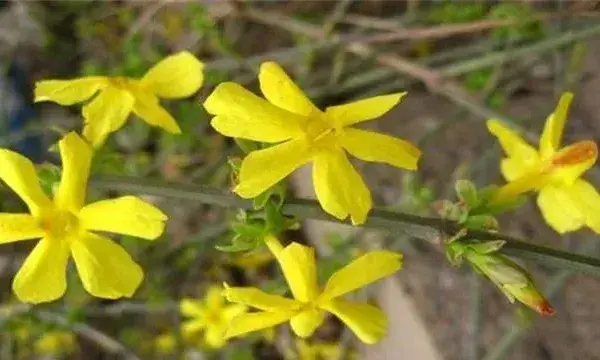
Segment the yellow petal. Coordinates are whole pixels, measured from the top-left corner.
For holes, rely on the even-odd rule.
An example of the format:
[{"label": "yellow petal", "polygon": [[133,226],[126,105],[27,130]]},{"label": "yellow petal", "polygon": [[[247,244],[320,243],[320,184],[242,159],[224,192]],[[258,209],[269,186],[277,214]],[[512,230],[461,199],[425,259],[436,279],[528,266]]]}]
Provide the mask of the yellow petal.
[{"label": "yellow petal", "polygon": [[49,198],[45,195],[40,186],[35,168],[32,162],[24,156],[12,151],[4,149],[0,149],[0,180],[4,181],[27,205],[33,215],[38,214],[40,209],[52,207],[52,203]]},{"label": "yellow petal", "polygon": [[161,106],[158,98],[154,94],[142,91],[134,91],[135,103],[132,111],[140,118],[150,125],[161,128],[170,133],[175,134],[180,134],[181,130],[175,119],[171,115],[170,113]]},{"label": "yellow petal", "polygon": [[[390,136],[360,129],[346,128],[341,133],[340,143],[349,153],[358,158],[365,161],[380,162],[401,168],[411,170],[416,170],[418,161],[421,155],[421,151],[409,142]],[[377,143],[377,147],[372,145]]]},{"label": "yellow petal", "polygon": [[290,320],[290,324],[292,329],[296,335],[302,338],[310,337],[323,322],[325,317],[325,313],[321,310],[315,309],[309,309],[302,312],[295,316]]},{"label": "yellow petal", "polygon": [[597,233],[600,233],[600,195],[594,187],[588,182],[584,180],[578,179],[567,190],[571,197],[579,206],[581,212],[585,218],[585,224]]},{"label": "yellow petal", "polygon": [[102,298],[115,299],[123,297],[132,297],[143,279],[143,273],[141,267],[135,263],[125,249],[108,238],[88,233],[72,240],[71,251],[80,277],[84,287],[90,294]]},{"label": "yellow petal", "polygon": [[319,290],[317,284],[316,266],[314,249],[294,242],[287,246],[281,252],[277,258],[287,282],[292,292],[295,299],[304,302],[309,302],[315,299],[318,295]]},{"label": "yellow petal", "polygon": [[154,206],[134,196],[126,196],[115,199],[98,201],[82,208],[79,217],[85,229],[99,231],[103,231],[134,236],[150,240],[156,239],[163,233],[167,216]]},{"label": "yellow petal", "polygon": [[223,347],[227,343],[225,336],[226,328],[216,327],[210,327],[206,330],[204,339],[205,343],[210,347],[216,349]]},{"label": "yellow petal", "polygon": [[36,218],[29,214],[18,214],[0,213],[0,243],[6,243],[37,238],[42,238],[44,235],[44,231],[39,226]]},{"label": "yellow petal", "polygon": [[555,110],[548,118],[545,124],[540,140],[540,152],[542,157],[548,157],[559,148],[564,128],[567,118],[568,111],[573,98],[573,93],[566,92],[561,97]]},{"label": "yellow petal", "polygon": [[15,277],[12,285],[13,290],[20,301],[28,303],[38,303],[54,301],[62,296],[66,290],[66,274],[69,251],[68,246],[66,241],[47,239],[44,238],[37,244],[28,256]]},{"label": "yellow petal", "polygon": [[228,301],[246,305],[260,310],[271,311],[278,311],[293,312],[300,308],[302,304],[296,301],[277,295],[268,294],[256,288],[248,287],[228,287],[222,292]]},{"label": "yellow petal", "polygon": [[85,121],[85,125],[83,131],[85,138],[89,140],[94,147],[99,147],[104,143],[108,135],[122,127],[126,121],[133,108],[134,102],[133,96],[127,91],[113,87],[107,87],[93,100],[83,108],[83,114]]},{"label": "yellow petal", "polygon": [[488,120],[487,125],[488,129],[493,135],[497,137],[504,151],[508,156],[508,157],[520,159],[523,163],[535,165],[539,162],[539,156],[535,148],[534,148],[523,140],[515,131],[509,128],[497,120]]},{"label": "yellow petal", "polygon": [[530,163],[524,161],[520,158],[505,158],[501,160],[501,172],[504,177],[507,181],[512,181],[521,177],[532,171],[533,168]]},{"label": "yellow petal", "polygon": [[156,95],[163,98],[182,98],[190,96],[196,92],[201,86],[203,82],[203,71],[204,65],[194,55],[186,51],[184,51],[167,57],[151,68],[144,76],[141,80],[141,85],[146,88],[151,90]]},{"label": "yellow petal", "polygon": [[62,163],[62,178],[57,192],[55,196],[55,200],[58,206],[64,209],[68,209],[74,212],[79,210],[83,206],[87,189],[87,182],[89,174],[92,156],[92,149],[81,137],[72,131],[59,141],[59,146]]},{"label": "yellow petal", "polygon": [[373,97],[356,101],[351,103],[329,107],[326,110],[326,114],[332,121],[335,124],[342,127],[377,118],[383,115],[392,109],[406,95],[406,91],[401,93],[398,93]]},{"label": "yellow petal", "polygon": [[368,304],[336,299],[328,302],[321,307],[332,313],[348,326],[357,336],[362,341],[367,344],[373,344],[379,341],[386,333],[388,324],[388,320],[385,314],[378,308]]},{"label": "yellow petal", "polygon": [[311,157],[311,151],[306,140],[302,139],[294,139],[281,144],[275,145],[268,148],[252,152],[244,158],[241,167],[239,177],[239,184],[234,190],[238,195],[244,198],[252,198],[259,195],[283,179],[296,169],[309,161]]},{"label": "yellow petal", "polygon": [[313,181],[317,198],[324,210],[328,213],[341,220],[345,219],[350,214],[352,223],[356,225],[364,223],[368,213],[372,206],[372,202],[370,192],[359,173],[354,168],[343,151],[336,150],[320,153],[314,157],[313,174]]},{"label": "yellow petal", "polygon": [[394,252],[382,250],[372,251],[356,259],[349,264],[332,275],[328,281],[320,298],[322,300],[327,300],[332,299],[366,286],[383,278],[392,274],[401,269],[402,265],[402,255]]},{"label": "yellow petal", "polygon": [[305,118],[275,106],[255,95],[236,83],[227,82],[219,85],[205,101],[204,106],[209,113],[216,116],[211,120],[211,126],[221,134],[227,136],[271,143],[284,141],[303,134],[301,125],[306,122]]},{"label": "yellow petal", "polygon": [[211,286],[206,293],[205,298],[206,307],[212,311],[219,311],[223,308],[225,301],[223,293],[223,288],[220,286]]},{"label": "yellow petal", "polygon": [[552,155],[552,167],[549,171],[551,172],[554,179],[558,179],[566,185],[570,185],[584,173],[594,165],[597,159],[598,151],[596,143],[588,140],[584,140],[568,146],[561,149]]},{"label": "yellow petal", "polygon": [[185,298],[180,301],[179,308],[181,314],[186,317],[203,317],[205,313],[204,305],[203,302],[195,299]]},{"label": "yellow petal", "polygon": [[233,319],[247,311],[247,307],[243,305],[235,304],[237,305],[230,305],[225,308],[223,312],[223,316],[228,325]]},{"label": "yellow petal", "polygon": [[70,105],[88,100],[98,91],[108,86],[108,80],[104,77],[92,76],[69,80],[47,80],[36,82],[34,93],[35,98],[34,102],[47,101],[52,101],[62,105]]},{"label": "yellow petal", "polygon": [[585,222],[585,215],[581,212],[579,204],[571,197],[568,191],[551,185],[541,188],[537,201],[539,207],[546,222],[554,229],[561,234],[567,232],[576,230],[583,226]]},{"label": "yellow petal", "polygon": [[226,332],[225,337],[227,339],[278,325],[291,319],[295,314],[295,312],[259,312],[257,313],[250,313],[237,316],[230,324]]},{"label": "yellow petal", "polygon": [[266,99],[273,104],[281,108],[302,116],[308,116],[313,112],[318,110],[302,91],[276,62],[266,62],[260,65],[259,80],[261,90]]}]

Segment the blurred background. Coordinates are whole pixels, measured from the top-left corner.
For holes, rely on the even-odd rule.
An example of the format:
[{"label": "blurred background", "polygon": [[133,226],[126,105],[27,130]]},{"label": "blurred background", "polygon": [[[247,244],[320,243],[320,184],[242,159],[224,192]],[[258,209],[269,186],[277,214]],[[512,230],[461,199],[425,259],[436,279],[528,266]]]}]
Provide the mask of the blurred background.
[{"label": "blurred background", "polygon": [[[382,165],[358,163],[379,206],[415,214],[434,215],[433,202],[452,197],[455,179],[470,178],[479,185],[502,182],[499,172],[500,148],[484,127],[486,118],[501,118],[535,138],[563,90],[576,93],[565,135],[565,143],[583,139],[599,140],[600,129],[600,1],[424,1],[335,0],[323,1],[82,1],[0,1],[0,146],[19,150],[38,163],[42,184],[48,188],[58,179],[57,154],[50,148],[64,131],[81,128],[80,106],[63,107],[50,103],[32,104],[32,88],[36,80],[98,75],[140,76],[158,60],[180,50],[189,50],[206,63],[206,83],[194,98],[165,103],[184,131],[179,137],[159,131],[134,118],[108,141],[94,160],[93,173],[208,185],[225,189],[231,186],[229,158],[243,155],[234,142],[212,131],[201,103],[219,81],[236,81],[257,92],[256,73],[261,61],[277,60],[321,107],[379,94],[407,90],[410,95],[382,119],[367,125],[418,143],[425,153],[417,173],[404,172]],[[237,215],[236,210],[158,198],[150,198],[171,217],[166,235],[154,242],[119,238],[145,270],[144,284],[133,299],[113,301],[92,298],[84,291],[74,271],[70,271],[68,293],[61,301],[32,308],[18,303],[10,290],[10,282],[34,241],[0,247],[0,359],[302,359],[405,359],[494,360],[599,359],[600,284],[596,279],[530,263],[526,264],[557,309],[557,315],[545,319],[510,303],[497,289],[466,268],[452,268],[438,248],[414,241],[403,234],[360,230],[314,221],[304,223],[302,229],[285,234],[285,239],[314,245],[320,254],[320,277],[326,277],[365,249],[384,247],[405,253],[405,267],[398,275],[358,295],[382,306],[390,317],[390,330],[384,342],[365,348],[333,318],[307,341],[295,341],[287,325],[233,341],[219,350],[182,335],[178,304],[181,298],[204,298],[209,288],[225,281],[284,292],[284,283],[268,252],[260,248],[248,253],[223,252],[233,235],[230,225]],[[543,223],[533,200],[515,213],[501,218],[501,231],[572,251],[598,257],[595,235],[586,230],[561,238]],[[313,197],[309,168],[296,172],[288,190],[299,197]],[[25,207],[9,189],[1,187],[0,210],[15,213]],[[116,194],[90,187],[89,199]],[[599,185],[598,170],[590,171],[591,182]]]}]

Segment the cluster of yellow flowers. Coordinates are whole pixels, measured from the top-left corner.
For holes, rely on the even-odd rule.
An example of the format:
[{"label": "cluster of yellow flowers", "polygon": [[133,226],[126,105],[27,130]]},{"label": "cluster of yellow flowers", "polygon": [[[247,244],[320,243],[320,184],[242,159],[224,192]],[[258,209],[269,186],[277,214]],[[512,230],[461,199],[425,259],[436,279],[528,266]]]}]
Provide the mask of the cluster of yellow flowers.
[{"label": "cluster of yellow flowers", "polygon": [[[31,303],[47,302],[60,298],[66,290],[66,266],[71,253],[85,289],[94,296],[112,299],[132,296],[143,280],[143,272],[122,247],[96,232],[109,232],[154,240],[163,233],[167,216],[154,206],[137,197],[128,196],[84,204],[93,152],[106,141],[108,135],[122,127],[131,112],[149,124],[173,133],[180,133],[176,120],[160,105],[159,98],[171,99],[192,96],[203,84],[203,64],[190,53],[182,52],[168,57],[153,67],[140,79],[92,76],[73,80],[47,80],[36,83],[35,101],[52,101],[64,106],[90,100],[82,109],[84,121],[83,137],[74,132],[67,133],[58,143],[62,160],[62,178],[51,198],[41,189],[33,163],[19,154],[5,149],[0,149],[0,178],[21,197],[29,209],[29,214],[0,214],[0,243],[41,238],[18,272],[13,283],[14,292],[21,301]],[[211,127],[226,136],[274,144],[250,153],[243,159],[235,192],[243,198],[254,198],[282,180],[300,166],[312,162],[315,193],[324,211],[341,220],[349,218],[354,225],[364,224],[373,205],[370,191],[347,157],[347,153],[365,161],[378,162],[415,171],[422,152],[409,142],[383,134],[357,128],[353,125],[380,117],[399,103],[405,93],[383,95],[320,110],[306,96],[277,63],[267,62],[261,65],[258,77],[264,99],[233,82],[219,84],[203,105],[212,116]],[[382,311],[372,305],[345,300],[342,296],[392,274],[401,268],[401,254],[383,250],[368,252],[334,274],[322,288],[317,285],[315,255],[313,248],[295,243],[283,247],[274,236],[267,236],[265,242],[279,265],[293,295],[293,299],[265,293],[256,288],[240,287],[211,288],[204,302],[186,299],[181,302],[181,313],[191,319],[183,324],[183,336],[193,338],[205,330],[204,343],[214,347],[221,347],[228,338],[271,327],[289,321],[294,332],[301,337],[308,337],[323,323],[326,312],[335,315],[365,343],[375,343],[385,334],[387,321]],[[546,124],[538,151],[523,141],[516,133],[495,120],[488,122],[488,129],[498,138],[508,157],[502,161],[501,169],[508,182],[495,196],[502,198],[539,190],[538,202],[546,221],[559,232],[572,231],[585,225],[600,233],[600,194],[579,176],[596,161],[597,149],[593,142],[586,140],[559,150],[559,144],[572,95],[566,93]],[[226,306],[224,298],[235,304]]]}]

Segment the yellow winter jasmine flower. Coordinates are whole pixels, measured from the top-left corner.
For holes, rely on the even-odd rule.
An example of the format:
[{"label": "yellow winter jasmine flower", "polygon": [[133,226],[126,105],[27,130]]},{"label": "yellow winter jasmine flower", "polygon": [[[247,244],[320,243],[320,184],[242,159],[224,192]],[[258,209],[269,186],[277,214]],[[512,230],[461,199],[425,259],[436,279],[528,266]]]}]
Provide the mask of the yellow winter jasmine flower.
[{"label": "yellow winter jasmine flower", "polygon": [[572,93],[564,93],[561,98],[553,114],[548,117],[540,141],[539,149],[536,149],[524,141],[519,135],[496,120],[491,120],[487,123],[489,131],[498,138],[502,147],[508,156],[501,161],[501,171],[509,183],[497,191],[496,198],[500,200],[530,191],[539,191],[537,202],[547,223],[559,233],[563,233],[576,230],[585,225],[600,234],[600,196],[591,184],[581,178],[582,174],[594,165],[597,157],[597,146],[593,141],[585,140],[561,148],[560,143],[567,116],[568,109],[573,97]]},{"label": "yellow winter jasmine flower", "polygon": [[[228,328],[226,337],[228,338],[274,326],[289,320],[293,331],[302,338],[309,337],[323,323],[326,312],[332,313],[342,321],[364,342],[370,344],[377,342],[386,333],[387,321],[385,314],[378,308],[368,304],[344,300],[341,296],[363,287],[395,272],[401,268],[401,255],[388,251],[372,251],[355,260],[332,276],[323,289],[318,289],[314,249],[296,243],[292,243],[275,254],[294,298],[290,299],[281,296],[268,294],[256,288],[246,287],[226,287],[225,294],[229,301],[244,304],[262,311],[243,314],[234,319]],[[269,246],[277,251],[277,246]]]},{"label": "yellow winter jasmine flower", "polygon": [[342,105],[328,107],[324,112],[317,108],[288,76],[280,66],[272,61],[261,64],[259,76],[261,90],[267,101],[260,98],[236,83],[227,82],[219,85],[204,103],[208,113],[215,115],[211,124],[217,131],[226,136],[276,144],[268,148],[250,153],[242,162],[239,177],[239,185],[233,190],[242,198],[254,198],[301,166],[312,161],[313,165],[313,180],[317,197],[324,210],[339,219],[345,219],[349,214],[354,224],[362,224],[372,206],[371,194],[360,175],[354,168],[347,157],[346,152],[362,160],[386,163],[400,168],[415,170],[421,151],[408,142],[386,135],[353,127],[353,125],[380,117],[396,105],[406,93],[399,93],[374,97]]},{"label": "yellow winter jasmine flower", "polygon": [[246,306],[234,304],[235,305],[226,305],[225,300],[222,294],[222,287],[214,286],[208,290],[204,300],[199,300],[187,298],[182,300],[180,304],[180,311],[183,316],[190,318],[182,324],[181,332],[186,341],[196,341],[201,332],[204,331],[204,343],[213,348],[222,348],[226,343],[225,333],[232,319],[246,311]]},{"label": "yellow winter jasmine flower", "polygon": [[83,132],[84,136],[96,147],[102,145],[109,133],[116,131],[123,126],[131,112],[152,126],[160,127],[169,132],[177,134],[181,132],[179,126],[171,115],[160,105],[159,98],[171,99],[188,97],[195,93],[201,86],[203,82],[203,65],[195,56],[188,52],[181,52],[164,59],[153,67],[140,79],[121,77],[90,76],[71,80],[46,80],[37,82],[35,89],[35,102],[52,101],[65,106],[86,101],[98,94],[93,100],[83,107],[83,114],[85,121]]},{"label": "yellow winter jasmine flower", "polygon": [[89,293],[97,297],[113,299],[132,296],[143,279],[143,271],[124,249],[108,238],[93,232],[109,232],[139,237],[150,240],[155,239],[162,234],[167,217],[154,206],[136,197],[128,196],[95,202],[84,206],[87,183],[92,155],[92,148],[75,133],[71,132],[58,142],[62,162],[62,178],[52,200],[42,191],[32,162],[18,153],[0,148],[0,177],[28,206],[30,213],[10,214],[0,212],[0,244],[37,238],[41,239],[26,259],[13,281],[13,290],[21,301],[29,303],[49,302],[60,298],[66,290],[66,271],[69,255],[72,256],[84,287]]}]

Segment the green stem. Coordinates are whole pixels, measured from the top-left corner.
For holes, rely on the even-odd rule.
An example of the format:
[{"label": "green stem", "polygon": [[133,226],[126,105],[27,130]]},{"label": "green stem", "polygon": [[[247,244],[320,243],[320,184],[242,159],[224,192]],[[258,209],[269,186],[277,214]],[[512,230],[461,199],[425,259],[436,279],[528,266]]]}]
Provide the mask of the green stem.
[{"label": "green stem", "polygon": [[[143,180],[136,178],[110,176],[93,178],[90,184],[97,188],[173,198],[224,207],[247,209],[252,209],[252,202],[238,197],[230,192],[201,185],[167,183],[149,180]],[[508,255],[541,262],[549,266],[566,269],[600,277],[600,259],[580,255],[544,246],[533,244],[525,240],[493,232],[470,232],[467,237],[473,241],[482,241],[496,239],[504,240],[506,244],[499,250]],[[381,229],[399,233],[435,244],[439,244],[446,238],[455,234],[461,228],[457,223],[439,218],[425,217],[381,209],[373,209],[364,227]],[[314,219],[345,223],[323,212],[317,201],[306,199],[288,199],[282,209],[283,214],[301,219]]]}]

